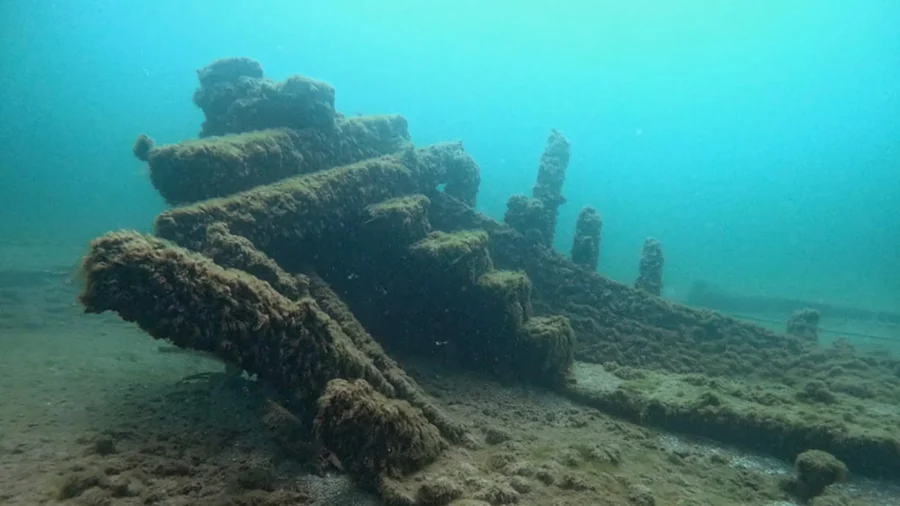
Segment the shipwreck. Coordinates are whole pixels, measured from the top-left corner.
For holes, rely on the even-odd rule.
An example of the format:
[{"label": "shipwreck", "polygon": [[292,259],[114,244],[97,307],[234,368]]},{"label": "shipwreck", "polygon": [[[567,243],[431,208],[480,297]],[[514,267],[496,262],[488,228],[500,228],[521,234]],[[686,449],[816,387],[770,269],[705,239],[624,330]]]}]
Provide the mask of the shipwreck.
[{"label": "shipwreck", "polygon": [[[664,252],[657,241],[647,240],[636,284],[627,286],[596,274],[603,221],[592,207],[582,210],[570,256],[551,249],[569,160],[570,143],[557,130],[550,133],[531,196],[511,196],[503,223],[476,212],[480,167],[459,142],[414,147],[402,115],[346,117],[334,110],[334,89],[326,83],[297,76],[278,83],[264,77],[260,64],[244,57],[217,61],[198,72],[200,86],[193,99],[207,117],[198,139],[158,147],[144,134],[134,143],[134,155],[148,164],[151,182],[171,207],[157,217],[153,235],[117,231],[93,240],[82,265],[86,284],[80,299],[88,313],[113,311],[153,336],[181,347],[208,352],[278,388],[284,408],[311,430],[319,447],[364,486],[390,497],[392,484],[433,461],[454,446],[471,444],[466,426],[445,416],[389,354],[397,349],[510,381],[534,384],[635,422],[754,447],[789,460],[809,449],[826,450],[846,462],[852,472],[900,477],[900,437],[890,411],[861,408],[869,402],[891,403],[900,387],[900,360],[860,355],[848,346],[826,348],[799,335],[776,333],[711,311],[674,304],[660,298]],[[848,387],[851,382],[866,385],[867,392]]]}]

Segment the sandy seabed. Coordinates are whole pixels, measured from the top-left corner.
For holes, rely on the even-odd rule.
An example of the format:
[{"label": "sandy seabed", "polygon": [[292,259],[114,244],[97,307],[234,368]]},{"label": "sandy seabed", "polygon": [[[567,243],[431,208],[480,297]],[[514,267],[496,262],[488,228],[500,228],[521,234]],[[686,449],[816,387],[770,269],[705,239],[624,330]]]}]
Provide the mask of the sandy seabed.
[{"label": "sandy seabed", "polygon": [[[115,505],[364,505],[380,503],[338,473],[317,474],[311,465],[284,453],[261,422],[270,392],[254,381],[227,381],[221,364],[200,355],[178,352],[112,315],[84,316],[76,301],[78,285],[71,268],[81,251],[77,248],[18,245],[0,247],[0,504],[15,506],[48,504]],[[779,493],[777,483],[791,472],[789,464],[710,443],[658,432],[623,422],[542,391],[504,385],[482,378],[405,360],[403,364],[449,414],[467,423],[481,443],[480,448],[461,452],[417,479],[452,475],[467,480],[482,480],[492,495],[464,504],[587,505],[789,505]],[[893,485],[854,479],[833,492],[837,504],[900,505],[900,490]]]}]

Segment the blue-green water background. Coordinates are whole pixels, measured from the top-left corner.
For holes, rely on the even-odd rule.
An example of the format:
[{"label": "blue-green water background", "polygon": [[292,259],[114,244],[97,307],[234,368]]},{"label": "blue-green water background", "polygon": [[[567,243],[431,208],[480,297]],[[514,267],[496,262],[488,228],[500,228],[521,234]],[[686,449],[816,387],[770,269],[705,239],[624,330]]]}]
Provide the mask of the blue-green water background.
[{"label": "blue-green water background", "polygon": [[337,88],[337,107],[345,113],[403,113],[418,144],[461,138],[483,168],[480,209],[501,218],[509,193],[529,193],[549,128],[560,128],[574,145],[556,244],[568,251],[576,214],[585,203],[598,207],[605,219],[601,271],[624,282],[634,278],[641,243],[647,235],[661,239],[667,255],[666,285],[683,292],[694,279],[705,279],[744,293],[768,293],[895,309],[900,306],[900,3],[892,0],[746,1],[592,1],[350,0],[265,2],[101,0],[41,1],[5,0],[0,5],[0,236],[5,240],[80,242],[114,227],[147,229],[163,205],[130,150],[135,136],[143,131],[166,143],[196,135],[203,117],[191,103],[196,69],[219,57],[242,55],[260,59],[268,76],[279,80],[294,72],[325,80]]}]

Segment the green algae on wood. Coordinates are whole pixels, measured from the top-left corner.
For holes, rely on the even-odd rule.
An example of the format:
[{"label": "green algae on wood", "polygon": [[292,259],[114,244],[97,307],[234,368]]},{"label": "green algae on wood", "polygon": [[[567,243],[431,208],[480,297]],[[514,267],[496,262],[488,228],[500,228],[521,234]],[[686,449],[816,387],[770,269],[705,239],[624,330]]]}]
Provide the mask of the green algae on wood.
[{"label": "green algae on wood", "polygon": [[148,161],[151,181],[166,201],[171,204],[181,204],[230,195],[289,177],[318,171],[396,152],[410,145],[406,120],[401,116],[369,116],[338,120],[334,129],[325,131],[310,128],[301,130],[282,128],[204,138],[144,150],[143,158]]},{"label": "green algae on wood", "polygon": [[900,439],[890,416],[864,415],[863,403],[848,401],[828,406],[806,404],[798,401],[795,389],[772,383],[754,383],[643,370],[639,379],[621,379],[614,368],[605,368],[599,365],[576,362],[573,368],[574,383],[568,384],[563,391],[573,399],[614,415],[667,430],[706,437],[737,445],[745,445],[781,458],[790,459],[807,450],[814,449],[826,451],[847,463],[851,470],[869,475],[897,477],[900,473],[895,464],[900,458]]},{"label": "green algae on wood", "polygon": [[292,176],[303,161],[302,153],[295,146],[300,142],[296,133],[286,129],[279,129],[194,140],[156,147],[149,152],[148,159],[151,181],[167,202],[171,204],[179,204],[234,193],[255,185]]},{"label": "green algae on wood", "polygon": [[[311,297],[305,296],[294,302],[276,291],[271,285],[241,270],[223,268],[205,256],[182,249],[161,239],[132,232],[117,232],[96,239],[84,261],[85,289],[79,298],[88,313],[114,311],[127,321],[134,321],[154,338],[169,340],[182,347],[211,353],[256,375],[310,410],[318,411],[314,427],[322,445],[337,456],[355,477],[365,484],[384,473],[396,477],[417,469],[435,458],[447,445],[440,428],[459,438],[462,429],[443,416],[364,331],[356,330],[333,299],[326,299],[328,308],[342,318],[338,323]],[[247,251],[252,249],[226,233],[221,226],[213,226],[214,245],[226,239]],[[264,264],[259,258],[250,260],[245,267]],[[321,295],[325,289],[318,281],[313,291]],[[420,409],[395,396],[406,397],[424,409]],[[231,260],[241,265],[241,258]]]},{"label": "green algae on wood", "polygon": [[410,251],[413,257],[420,259],[431,270],[459,273],[462,278],[473,284],[483,274],[489,271],[492,267],[491,261],[486,249],[487,235],[481,231],[463,231],[452,233],[446,233],[438,231],[430,234],[410,247]]},{"label": "green algae on wood", "polygon": [[337,456],[347,471],[363,485],[375,490],[379,488],[382,477],[401,477],[435,460],[447,446],[438,429],[427,420],[419,409],[402,400],[388,399],[362,380],[350,382],[342,379],[335,379],[329,383],[318,403],[315,427],[317,439]]},{"label": "green algae on wood", "polygon": [[633,365],[676,372],[767,377],[784,374],[797,358],[812,350],[811,344],[721,314],[669,302],[595,273],[588,272],[556,252],[532,241],[517,231],[453,200],[437,195],[432,198],[430,220],[434,229],[446,231],[480,229],[489,233],[488,246],[492,260],[498,269],[521,270],[527,273],[534,287],[533,301],[537,314],[560,314],[568,316],[577,335],[576,359],[592,362],[615,362],[622,365]]},{"label": "green algae on wood", "polygon": [[283,270],[276,262],[259,250],[246,238],[232,234],[223,223],[214,223],[207,228],[204,242],[198,246],[200,252],[209,257],[221,266],[246,272],[266,282],[285,297],[294,301],[310,296],[316,301],[316,305],[338,324],[353,344],[379,371],[386,381],[382,383],[377,379],[372,379],[382,392],[404,399],[423,411],[427,418],[441,430],[445,437],[455,441],[462,437],[464,430],[460,425],[451,421],[434,406],[419,386],[391,359],[358,321],[346,305],[324,280],[313,274],[302,274],[292,275]]},{"label": "green algae on wood", "polygon": [[126,321],[134,322],[154,338],[168,340],[181,347],[211,353],[226,362],[258,375],[288,395],[313,400],[320,395],[328,381],[335,378],[364,378],[382,389],[389,384],[373,364],[362,355],[349,338],[330,323],[331,319],[308,297],[294,302],[280,294],[267,283],[241,270],[223,268],[205,256],[185,250],[160,239],[131,232],[111,233],[94,240],[84,261],[85,287],[79,299],[88,313],[115,312]]},{"label": "green algae on wood", "polygon": [[314,274],[310,274],[307,279],[310,293],[322,309],[336,322],[362,353],[369,357],[395,391],[395,397],[405,400],[415,407],[421,410],[428,421],[440,429],[442,435],[449,440],[454,442],[462,440],[466,431],[461,424],[451,419],[436,406],[417,383],[392,359],[385,352],[381,346],[362,325],[347,305],[323,279]]},{"label": "green algae on wood", "polygon": [[308,295],[307,281],[301,277],[292,275],[283,270],[275,261],[260,251],[247,238],[231,234],[225,223],[214,223],[207,227],[205,241],[201,252],[223,267],[238,269],[246,272],[268,283],[276,290],[289,299],[296,300]]},{"label": "green algae on wood", "polygon": [[[623,386],[588,401],[606,411],[641,421],[647,419],[664,428],[702,434],[729,444],[743,444],[753,440],[770,442],[775,447],[762,449],[789,458],[805,448],[796,441],[819,441],[856,454],[855,460],[831,451],[855,468],[854,462],[864,463],[859,472],[874,475],[892,472],[888,463],[900,457],[900,443],[888,430],[888,418],[877,413],[897,413],[896,397],[900,389],[900,361],[887,357],[864,356],[845,343],[827,348],[713,312],[672,303],[583,269],[557,253],[534,242],[510,228],[439,194],[432,198],[430,219],[434,229],[446,231],[480,229],[489,233],[488,249],[496,268],[525,271],[533,285],[532,302],[536,315],[560,314],[568,317],[576,334],[575,355],[578,360],[616,365],[616,373],[601,376]],[[643,394],[674,377],[684,377],[684,382],[754,384],[761,381],[769,387],[737,389],[742,397],[734,402],[752,402],[751,406],[771,406],[766,415],[754,415],[755,408],[737,412],[729,408],[735,389],[724,397],[716,390],[697,392],[683,411],[667,409]],[[704,409],[718,409],[717,426],[697,413]],[[826,387],[830,404],[819,403],[821,386]],[[626,382],[616,376],[633,370],[635,377]],[[860,428],[850,436],[841,436],[845,426]],[[575,369],[601,367],[578,362]],[[865,453],[873,454],[873,465],[865,464]],[[586,378],[574,375],[580,384]]]},{"label": "green algae on wood", "polygon": [[446,180],[452,168],[445,164],[446,160],[458,157],[459,144],[439,144],[425,148],[411,149],[399,154],[370,159],[331,170],[298,176],[228,197],[210,200],[166,211],[158,216],[155,225],[158,235],[188,247],[200,236],[207,225],[217,221],[225,223],[233,233],[246,237],[258,247],[268,253],[273,242],[288,248],[343,227],[343,223],[360,218],[367,207],[391,198],[423,192],[432,192]]},{"label": "green algae on wood", "polygon": [[520,313],[522,322],[533,314],[530,303],[532,292],[532,285],[526,273],[519,271],[493,270],[478,278],[478,286],[500,300],[521,305]]},{"label": "green algae on wood", "polygon": [[472,252],[485,247],[488,237],[485,232],[478,230],[472,230],[452,233],[438,231],[431,234],[425,239],[413,245],[412,250],[434,259],[447,257],[453,261]]},{"label": "green algae on wood", "polygon": [[545,317],[536,317],[528,319],[521,331],[521,341],[517,347],[519,373],[526,377],[529,376],[537,378],[542,382],[557,386],[561,385],[568,379],[573,360],[575,340],[575,335],[567,317],[556,315]]},{"label": "green algae on wood", "polygon": [[[532,316],[533,312],[531,303],[532,287],[530,280],[523,272],[517,271],[493,270],[478,278],[476,295],[478,299],[476,303],[487,311],[499,314],[504,321],[511,323],[510,333],[506,338],[505,349],[501,352],[507,356],[515,356],[518,346],[519,333],[522,324]],[[490,340],[494,340],[500,336],[495,336]],[[493,328],[491,332],[497,331]]]},{"label": "green algae on wood", "polygon": [[388,200],[369,206],[366,210],[368,217],[363,228],[365,233],[373,239],[373,245],[378,244],[390,248],[404,247],[410,243],[424,238],[431,230],[428,215],[430,201],[425,195],[417,194]]}]

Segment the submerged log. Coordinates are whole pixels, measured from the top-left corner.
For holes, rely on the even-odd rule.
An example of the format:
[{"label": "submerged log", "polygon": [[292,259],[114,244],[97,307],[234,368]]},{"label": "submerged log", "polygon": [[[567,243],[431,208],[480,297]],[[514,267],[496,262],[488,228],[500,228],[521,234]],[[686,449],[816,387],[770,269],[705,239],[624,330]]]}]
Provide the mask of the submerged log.
[{"label": "submerged log", "polygon": [[232,234],[225,223],[217,222],[207,227],[204,240],[197,246],[199,251],[223,267],[241,270],[250,274],[267,283],[278,292],[293,301],[309,295],[309,280],[304,276],[298,276],[292,275],[283,270],[276,262],[260,251],[246,238]]},{"label": "submerged log", "polygon": [[452,440],[458,440],[465,432],[462,426],[452,421],[436,408],[418,384],[406,375],[405,371],[392,360],[359,322],[346,305],[324,280],[312,273],[292,275],[283,270],[275,261],[259,250],[246,238],[232,234],[224,223],[218,222],[207,227],[205,242],[195,244],[199,251],[224,267],[241,270],[269,283],[274,289],[292,301],[311,296],[323,311],[338,324],[343,332],[379,371],[389,386],[382,389],[422,410],[429,421],[438,427],[445,436]]},{"label": "submerged log", "polygon": [[[363,342],[365,335],[348,336],[341,325],[320,308],[314,298],[304,295],[293,301],[263,281],[240,270],[223,268],[208,258],[154,238],[130,232],[108,234],[93,241],[83,264],[85,287],[80,299],[87,313],[116,312],[125,320],[135,322],[154,338],[168,340],[181,347],[206,352],[254,374],[307,408],[319,405],[316,426],[323,444],[338,456],[357,479],[366,484],[376,484],[379,476],[411,471],[435,458],[447,445],[444,436],[459,437],[462,428],[448,421],[373,343]],[[371,423],[379,424],[378,445],[348,451],[343,440],[333,438],[336,433],[354,441],[371,437]],[[219,225],[210,232],[217,249],[226,241],[234,242],[232,250],[248,245],[231,237]],[[261,268],[290,286],[289,278],[270,264]],[[389,455],[392,448],[415,452],[416,460]],[[245,267],[267,264],[257,254]],[[343,380],[355,381],[355,390],[341,387]],[[303,290],[296,284],[290,293],[299,293]],[[424,406],[424,411],[401,397]]]},{"label": "submerged log", "polygon": [[242,271],[223,268],[206,257],[171,245],[160,239],[135,233],[110,233],[93,241],[83,264],[85,287],[80,299],[87,313],[116,312],[126,321],[134,322],[154,338],[168,340],[181,347],[206,352],[255,374],[294,398],[316,400],[329,380],[336,378],[364,378],[388,396],[394,391],[379,371],[319,307],[312,298],[307,297],[294,301],[277,292],[271,285]]},{"label": "submerged log", "polygon": [[207,138],[154,147],[145,135],[140,136],[133,149],[137,157],[148,162],[151,181],[168,204],[183,204],[232,194],[289,177],[318,171],[400,151],[410,145],[407,122],[401,115],[388,115],[338,119],[333,127],[327,130],[310,128],[299,130],[281,128]]},{"label": "submerged log", "polygon": [[477,181],[478,166],[465,154],[460,143],[445,143],[364,161],[351,165],[285,180],[258,190],[166,211],[157,218],[155,226],[158,235],[193,249],[196,242],[205,236],[206,227],[215,222],[225,222],[232,232],[246,238],[284,265],[283,259],[289,267],[292,262],[273,253],[268,246],[274,242],[280,244],[282,252],[292,251],[292,255],[314,246],[314,239],[326,235],[339,235],[345,231],[347,223],[357,223],[369,206],[391,198],[432,191],[442,184],[447,184],[445,191],[465,200],[473,196],[478,189],[461,184],[451,187],[450,181]]}]

